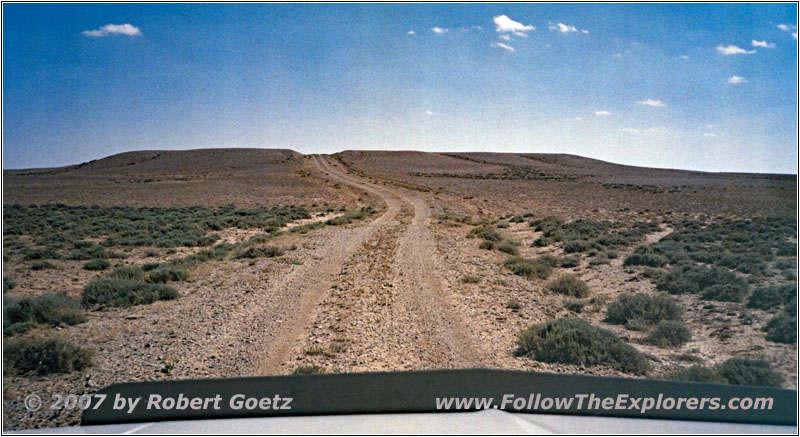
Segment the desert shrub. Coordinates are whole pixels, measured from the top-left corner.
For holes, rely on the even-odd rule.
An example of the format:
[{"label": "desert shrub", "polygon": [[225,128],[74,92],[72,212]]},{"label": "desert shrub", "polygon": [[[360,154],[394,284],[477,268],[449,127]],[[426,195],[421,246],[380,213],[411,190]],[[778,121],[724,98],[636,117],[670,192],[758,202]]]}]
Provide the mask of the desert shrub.
[{"label": "desert shrub", "polygon": [[111,251],[93,242],[79,241],[75,243],[76,249],[69,253],[68,259],[73,260],[86,260],[97,259],[118,258],[122,258],[125,256]]},{"label": "desert shrub", "polygon": [[460,278],[460,282],[468,284],[475,284],[480,282],[480,278],[470,275],[465,275]]},{"label": "desert shrub", "polygon": [[547,287],[552,291],[561,294],[579,298],[583,298],[589,296],[591,292],[588,286],[578,278],[572,275],[564,275],[550,282]]},{"label": "desert shrub", "polygon": [[110,262],[104,259],[95,259],[85,263],[83,266],[83,269],[93,271],[104,270],[110,267]]},{"label": "desert shrub", "polygon": [[25,260],[33,260],[56,259],[61,259],[61,254],[55,250],[48,247],[49,248],[36,249],[29,251],[24,257]]},{"label": "desert shrub", "polygon": [[797,286],[795,285],[771,286],[758,288],[754,290],[748,299],[747,308],[763,309],[767,310],[779,307],[785,304],[797,296]]},{"label": "desert shrub", "polygon": [[564,306],[568,310],[576,313],[580,313],[586,304],[586,301],[583,301],[575,299],[570,299],[566,301]]},{"label": "desert shrub", "polygon": [[144,272],[148,272],[157,268],[161,266],[162,264],[158,262],[149,262],[151,263],[146,263],[141,266],[141,268]]},{"label": "desert shrub", "polygon": [[609,259],[606,253],[601,253],[590,260],[589,265],[590,266],[604,265],[609,264]]},{"label": "desert shrub", "polygon": [[103,278],[91,282],[84,287],[80,303],[87,307],[102,306],[128,306],[151,303],[160,300],[171,300],[179,297],[178,291],[171,287],[161,284],[153,284],[135,280]]},{"label": "desert shrub", "polygon": [[319,374],[324,373],[324,369],[318,366],[314,365],[303,365],[305,366],[300,366],[295,369],[293,373],[298,375]]},{"label": "desert shrub", "polygon": [[55,326],[66,326],[75,325],[86,321],[86,317],[80,304],[63,293],[46,293],[34,298],[24,298],[20,299],[4,298],[3,305],[3,329],[4,335],[26,332],[37,324],[45,324]]},{"label": "desert shrub", "polygon": [[275,246],[264,246],[262,247],[250,247],[245,250],[237,255],[236,258],[249,258],[249,259],[265,257],[275,257],[283,255],[284,251],[280,248]]},{"label": "desert shrub", "polygon": [[118,266],[105,276],[109,279],[129,280],[140,281],[144,280],[145,273],[141,268],[134,266]]},{"label": "desert shrub", "polygon": [[510,226],[509,223],[505,222],[498,222],[496,225],[497,228],[504,229],[509,227]]},{"label": "desert shrub", "polygon": [[9,291],[15,288],[18,284],[17,282],[9,278],[8,278],[3,277],[3,292]]},{"label": "desert shrub", "polygon": [[747,293],[747,287],[745,283],[737,281],[733,283],[719,284],[708,287],[703,290],[701,296],[702,300],[710,300],[728,302],[741,302]]},{"label": "desert shrub", "polygon": [[522,308],[522,304],[518,301],[514,299],[510,299],[506,304],[506,308],[507,308],[513,311],[518,311]]},{"label": "desert shrub", "polygon": [[486,240],[484,240],[479,243],[478,248],[481,249],[488,250],[492,250],[496,247],[496,243],[492,241]]},{"label": "desert shrub", "polygon": [[22,338],[5,342],[3,350],[4,372],[23,374],[31,372],[41,375],[56,373],[65,373],[81,370],[91,364],[91,353],[69,342],[55,339],[34,339]]},{"label": "desert shrub", "polygon": [[589,242],[585,240],[572,240],[565,243],[563,248],[565,253],[574,253],[587,251],[591,246]]},{"label": "desert shrub", "polygon": [[689,330],[682,321],[674,320],[663,320],[656,325],[648,334],[644,339],[645,343],[663,348],[670,347],[677,347],[691,340],[691,334]]},{"label": "desert shrub", "polygon": [[504,266],[517,275],[532,278],[546,279],[552,273],[552,267],[548,262],[537,259],[530,259],[517,256],[514,256],[505,261]]},{"label": "desert shrub", "polygon": [[652,267],[661,267],[667,264],[670,261],[664,255],[658,254],[653,251],[652,247],[648,246],[640,246],[630,255],[624,260],[624,265],[629,266],[642,265]]},{"label": "desert shrub", "polygon": [[158,283],[165,283],[173,281],[181,281],[185,280],[190,276],[186,270],[166,265],[162,265],[155,269],[150,271],[147,277],[147,282]]},{"label": "desert shrub", "polygon": [[688,382],[697,382],[723,384],[727,384],[727,380],[720,375],[715,369],[710,369],[706,367],[696,365],[681,370],[665,374],[660,376],[659,379]]},{"label": "desert shrub", "polygon": [[359,209],[359,210],[347,212],[340,216],[330,219],[325,222],[326,225],[335,226],[341,225],[348,224],[356,220],[358,220],[373,214],[375,213],[375,209],[370,206],[366,206]]},{"label": "desert shrub", "polygon": [[467,238],[479,238],[486,241],[496,242],[500,242],[502,240],[502,236],[495,229],[487,225],[474,228],[468,233]]},{"label": "desert shrub", "polygon": [[38,271],[48,269],[54,269],[58,268],[52,263],[48,261],[38,261],[31,264],[31,270]]},{"label": "desert shrub", "polygon": [[784,311],[768,321],[764,328],[767,340],[778,343],[793,344],[797,342],[797,316]]},{"label": "desert shrub", "polygon": [[577,267],[580,265],[580,258],[577,256],[572,255],[570,256],[566,256],[562,258],[561,259],[560,267],[564,268],[568,268]]},{"label": "desert shrub", "polygon": [[731,358],[718,366],[718,373],[731,384],[736,385],[761,386],[772,386],[776,387],[780,386],[783,381],[783,377],[774,371],[768,362],[761,360],[741,358]]},{"label": "desert shrub", "polygon": [[545,323],[534,325],[519,334],[517,341],[518,348],[516,352],[516,356],[530,356],[539,361],[553,363],[579,364],[592,366],[605,364],[624,372],[638,374],[645,373],[650,367],[646,358],[633,347],[625,343],[618,337],[610,331],[592,326],[586,321],[574,318],[560,318]]},{"label": "desert shrub", "polygon": [[637,294],[624,294],[608,305],[606,321],[613,324],[621,324],[626,326],[633,321],[637,324],[643,324],[646,326],[654,325],[663,320],[679,320],[681,315],[682,311],[679,305],[672,297],[662,294],[653,296],[643,293]]},{"label": "desert shrub", "polygon": [[705,267],[697,265],[682,265],[674,268],[667,273],[657,284],[657,289],[667,291],[672,294],[690,293],[694,294],[703,292],[707,288],[729,284],[735,287],[747,287],[746,282],[731,272],[725,269],[713,267]]},{"label": "desert shrub", "polygon": [[503,240],[496,247],[498,251],[512,255],[517,255],[519,252],[515,244],[508,240]]}]

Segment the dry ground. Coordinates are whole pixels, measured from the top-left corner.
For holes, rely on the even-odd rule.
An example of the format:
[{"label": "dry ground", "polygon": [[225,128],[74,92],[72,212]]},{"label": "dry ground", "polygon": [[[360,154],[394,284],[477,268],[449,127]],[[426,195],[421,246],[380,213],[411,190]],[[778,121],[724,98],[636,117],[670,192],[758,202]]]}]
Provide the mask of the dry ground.
[{"label": "dry ground", "polygon": [[[502,265],[508,255],[478,248],[477,239],[466,238],[474,223],[495,221],[503,215],[530,213],[532,219],[556,214],[568,220],[652,221],[661,228],[645,238],[651,243],[671,232],[670,224],[682,218],[709,219],[796,215],[796,177],[776,175],[713,174],[628,167],[568,155],[436,154],[413,152],[345,152],[332,156],[306,156],[283,150],[222,149],[179,152],[133,152],[69,168],[4,172],[4,203],[47,203],[151,206],[234,205],[241,207],[302,205],[315,213],[373,205],[379,213],[351,224],[282,235],[273,244],[297,248],[278,258],[212,261],[190,270],[190,280],[176,284],[182,298],[146,305],[89,312],[89,322],[70,327],[38,328],[26,335],[64,338],[95,351],[93,366],[79,373],[45,376],[4,374],[4,429],[12,429],[75,424],[80,419],[76,413],[51,416],[26,412],[21,402],[28,393],[88,393],[114,382],[183,378],[224,377],[290,373],[301,367],[316,366],[328,373],[362,371],[470,367],[488,367],[606,375],[622,374],[612,368],[551,364],[514,356],[516,334],[533,324],[564,316],[578,316],[611,330],[651,358],[653,375],[695,364],[712,365],[731,357],[763,357],[787,378],[785,387],[797,387],[797,346],[767,342],[760,329],[772,315],[760,310],[747,310],[753,320],[747,324],[740,321],[743,303],[721,303],[710,306],[695,295],[678,296],[694,338],[679,348],[663,349],[638,343],[643,334],[603,322],[606,304],[623,292],[655,293],[655,286],[621,262],[635,244],[607,264],[591,265],[584,258],[578,267],[559,269],[556,275],[573,273],[588,283],[596,299],[578,315],[564,308],[567,298],[546,290],[546,281],[515,276]],[[56,270],[32,271],[29,263],[16,256],[4,260],[2,273],[20,284],[6,295],[27,296],[62,290],[77,298],[86,283],[99,274],[81,269],[81,261],[56,260]],[[521,255],[563,254],[561,247],[529,247],[541,234],[522,221],[500,230],[520,243]],[[146,247],[133,249],[124,262],[138,264],[181,257],[198,249],[182,248],[171,254],[148,255]],[[219,233],[226,242],[241,242],[256,231],[228,230]],[[715,332],[727,325],[726,336]]]}]

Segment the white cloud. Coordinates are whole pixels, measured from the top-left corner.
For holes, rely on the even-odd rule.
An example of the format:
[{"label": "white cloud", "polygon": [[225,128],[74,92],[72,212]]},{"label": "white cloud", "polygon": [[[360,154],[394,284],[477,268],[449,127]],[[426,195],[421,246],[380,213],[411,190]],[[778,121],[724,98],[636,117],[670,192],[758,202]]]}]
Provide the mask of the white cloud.
[{"label": "white cloud", "polygon": [[708,129],[713,129],[717,127],[717,124],[707,124],[706,127]]},{"label": "white cloud", "polygon": [[496,28],[496,33],[511,33],[518,36],[527,36],[527,33],[535,30],[535,27],[531,25],[525,25],[512,19],[505,15],[501,15],[493,18]]},{"label": "white cloud", "polygon": [[702,135],[705,137],[714,138],[718,136],[716,133],[707,132]]},{"label": "white cloud", "polygon": [[652,135],[666,133],[667,129],[663,127],[655,127],[647,129],[643,129],[631,128],[626,127],[619,130],[627,134],[636,135],[643,134]]},{"label": "white cloud", "polygon": [[511,39],[511,35],[507,34],[503,34],[499,35],[499,38],[506,41],[510,41]]},{"label": "white cloud", "polygon": [[412,30],[411,30],[406,33],[409,35],[416,35],[416,32]]},{"label": "white cloud", "polygon": [[604,116],[611,115],[611,112],[604,110],[598,110],[600,111],[595,111],[595,115],[600,116]]},{"label": "white cloud", "polygon": [[752,39],[751,44],[753,47],[768,48],[774,48],[776,44],[772,43],[769,43],[765,41],[761,41],[753,40]]},{"label": "white cloud", "polygon": [[480,26],[470,26],[474,29],[479,31],[483,31],[483,28]]},{"label": "white cloud", "polygon": [[620,131],[626,133],[636,135],[642,132],[638,129],[632,128],[626,128],[628,127],[620,129]]},{"label": "white cloud", "polygon": [[511,46],[503,43],[497,42],[493,43],[490,45],[493,47],[501,48],[509,51],[513,51],[515,50],[514,47]]},{"label": "white cloud", "polygon": [[436,114],[434,112],[430,110],[426,110],[425,113],[427,115],[432,116]]},{"label": "white cloud", "polygon": [[783,31],[787,31],[791,30],[791,29],[796,26],[791,26],[784,24],[779,24],[778,23],[777,28]]},{"label": "white cloud", "polygon": [[647,100],[638,101],[635,103],[642,105],[650,106],[655,107],[662,107],[666,106],[666,104],[659,100],[649,99],[645,99]]},{"label": "white cloud", "polygon": [[431,31],[437,34],[443,34],[449,31],[450,30],[446,28],[442,28],[437,26],[438,27],[435,27],[431,28]]},{"label": "white cloud", "polygon": [[743,84],[748,82],[748,80],[743,77],[734,75],[735,76],[732,76],[727,79],[727,83],[732,84]]},{"label": "white cloud", "polygon": [[138,36],[142,34],[139,28],[127,23],[123,24],[107,24],[95,30],[87,30],[82,32],[83,35],[93,37],[104,37],[110,35],[115,35]]},{"label": "white cloud", "polygon": [[797,40],[798,38],[798,34],[797,32],[793,32],[792,34],[793,38]]},{"label": "white cloud", "polygon": [[680,58],[681,59],[686,60],[690,59],[689,56],[685,55],[681,55]]},{"label": "white cloud", "polygon": [[548,28],[553,31],[557,30],[562,33],[564,33],[577,32],[578,30],[575,26],[567,25],[560,22],[555,25],[552,25]]},{"label": "white cloud", "polygon": [[751,54],[755,54],[757,50],[746,50],[734,45],[724,46],[720,45],[716,47],[716,48],[719,53],[723,55]]},{"label": "white cloud", "polygon": [[622,53],[616,53],[611,56],[614,58],[620,58],[622,57]]},{"label": "white cloud", "polygon": [[589,34],[589,31],[584,29],[585,30],[581,30],[581,33],[585,34]]}]

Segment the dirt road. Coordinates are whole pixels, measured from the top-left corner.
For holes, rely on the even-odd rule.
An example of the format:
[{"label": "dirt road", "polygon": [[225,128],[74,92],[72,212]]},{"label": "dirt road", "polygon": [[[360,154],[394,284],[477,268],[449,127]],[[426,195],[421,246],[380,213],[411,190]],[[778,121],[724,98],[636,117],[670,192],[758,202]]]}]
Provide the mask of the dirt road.
[{"label": "dirt road", "polygon": [[[319,299],[309,300],[302,312],[307,317],[304,325],[298,321],[289,325],[271,351],[262,373],[287,373],[308,355],[324,357],[323,367],[335,371],[470,367],[481,365],[471,336],[457,315],[437,272],[439,265],[433,237],[428,229],[430,211],[425,201],[398,188],[374,184],[359,176],[346,172],[341,165],[326,157],[314,156],[313,161],[319,171],[336,181],[379,196],[389,207],[382,216],[370,224],[358,240],[352,240],[340,253],[347,261],[330,263],[330,271],[339,269],[336,281],[320,281],[320,292],[305,293]],[[326,296],[322,286],[329,290]],[[330,350],[333,342],[335,351]],[[361,246],[352,252],[354,246]],[[286,347],[293,343],[291,350]]]}]

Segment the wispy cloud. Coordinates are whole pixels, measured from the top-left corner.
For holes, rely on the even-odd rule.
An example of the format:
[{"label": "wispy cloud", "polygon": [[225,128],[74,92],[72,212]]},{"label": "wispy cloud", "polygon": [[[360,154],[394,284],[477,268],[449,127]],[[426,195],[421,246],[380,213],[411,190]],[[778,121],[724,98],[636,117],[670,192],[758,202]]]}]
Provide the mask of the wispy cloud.
[{"label": "wispy cloud", "polygon": [[640,134],[642,132],[638,129],[633,128],[629,128],[625,127],[627,128],[621,128],[620,131],[626,133],[636,135]]},{"label": "wispy cloud", "polygon": [[506,41],[510,41],[512,39],[510,34],[502,34],[497,37],[499,38]]},{"label": "wispy cloud", "polygon": [[434,112],[430,110],[426,110],[425,113],[427,115],[432,116],[436,114]]},{"label": "wispy cloud", "polygon": [[604,116],[611,115],[611,112],[604,110],[600,110],[593,112],[598,116]]},{"label": "wispy cloud", "polygon": [[797,28],[793,25],[779,24],[778,23],[777,28],[783,31],[789,31]]},{"label": "wispy cloud", "polygon": [[685,55],[681,55],[680,58],[680,59],[685,60],[691,59],[688,57],[690,56]]},{"label": "wispy cloud", "polygon": [[406,33],[409,35],[416,35],[416,32],[414,30],[410,30]]},{"label": "wispy cloud", "polygon": [[635,102],[640,105],[642,105],[654,107],[663,107],[667,105],[660,100],[651,99],[647,99],[645,100]]},{"label": "wispy cloud", "polygon": [[110,35],[138,36],[142,34],[139,28],[128,23],[123,24],[107,24],[95,30],[86,30],[82,32],[83,35],[91,37],[104,37]]},{"label": "wispy cloud", "polygon": [[501,34],[510,33],[514,34],[514,35],[526,37],[528,32],[535,31],[535,27],[531,25],[525,25],[512,19],[505,15],[502,15],[493,17],[496,32]]},{"label": "wispy cloud", "polygon": [[612,58],[620,58],[622,57],[622,53],[616,53],[612,55]]},{"label": "wispy cloud", "polygon": [[735,75],[733,76],[732,76],[727,79],[727,83],[732,84],[743,84],[748,82],[748,80],[743,77]]},{"label": "wispy cloud", "polygon": [[715,133],[711,132],[707,132],[703,134],[704,137],[715,138],[719,136]]},{"label": "wispy cloud", "polygon": [[450,30],[446,28],[442,28],[437,26],[438,27],[435,27],[431,28],[431,31],[437,34],[443,34],[449,31]]},{"label": "wispy cloud", "polygon": [[667,129],[663,127],[657,127],[645,129],[641,129],[625,127],[620,129],[620,131],[631,135],[648,134],[648,135],[653,134],[666,133]]},{"label": "wispy cloud", "polygon": [[776,44],[772,43],[769,43],[766,41],[751,40],[751,44],[753,47],[766,48],[774,48]]},{"label": "wispy cloud", "polygon": [[578,32],[578,30],[575,26],[569,25],[563,24],[565,23],[558,22],[558,23],[549,27],[550,31],[558,31],[565,34],[567,33],[574,32]]},{"label": "wispy cloud", "polygon": [[757,53],[756,50],[746,50],[735,45],[731,45],[725,46],[720,45],[716,47],[718,52],[723,55],[753,54]]},{"label": "wispy cloud", "polygon": [[491,44],[492,47],[501,48],[509,51],[513,51],[515,50],[514,47],[511,46],[500,42],[495,42]]}]

